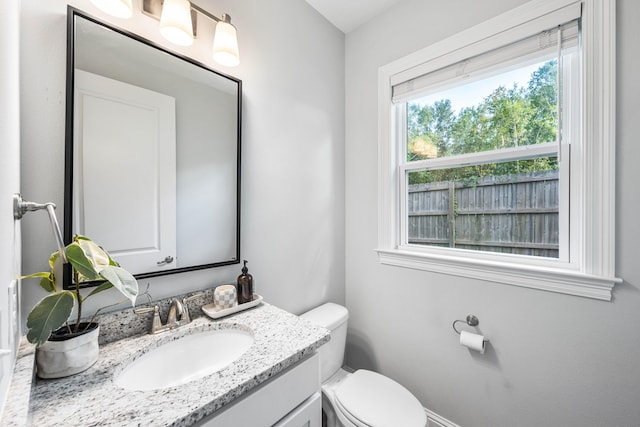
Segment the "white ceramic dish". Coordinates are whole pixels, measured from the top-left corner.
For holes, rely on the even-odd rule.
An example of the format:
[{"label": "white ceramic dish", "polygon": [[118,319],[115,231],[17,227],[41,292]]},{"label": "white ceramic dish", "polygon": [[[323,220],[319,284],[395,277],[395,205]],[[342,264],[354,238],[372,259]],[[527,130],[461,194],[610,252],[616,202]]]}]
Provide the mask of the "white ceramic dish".
[{"label": "white ceramic dish", "polygon": [[202,306],[202,311],[208,316],[214,319],[220,318],[226,316],[254,307],[258,305],[262,302],[263,298],[259,294],[254,294],[252,301],[229,308],[225,309],[220,309],[213,303]]}]

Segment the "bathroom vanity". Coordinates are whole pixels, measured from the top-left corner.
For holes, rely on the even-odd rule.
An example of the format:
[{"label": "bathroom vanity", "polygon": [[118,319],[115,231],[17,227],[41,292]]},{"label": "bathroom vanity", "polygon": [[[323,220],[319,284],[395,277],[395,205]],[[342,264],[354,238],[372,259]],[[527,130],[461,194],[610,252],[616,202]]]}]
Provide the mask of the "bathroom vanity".
[{"label": "bathroom vanity", "polygon": [[[70,377],[54,380],[35,379],[31,387],[27,415],[17,413],[21,405],[12,403],[15,396],[7,403],[2,425],[21,426],[93,425],[198,426],[222,427],[243,425],[257,427],[277,426],[282,427],[319,426],[321,418],[321,404],[317,348],[330,339],[329,331],[269,304],[263,303],[257,307],[217,320],[195,314],[191,323],[174,330],[155,335],[137,334],[101,345],[99,361],[86,371]],[[252,334],[254,342],[243,355],[226,367],[203,378],[167,388],[143,391],[128,390],[118,386],[114,380],[126,367],[145,352],[194,333],[225,329],[244,329]],[[15,383],[25,383],[34,373],[25,369],[15,374]],[[17,365],[24,366],[29,357],[29,345],[20,357]],[[172,366],[166,366],[164,370],[171,370]]]}]

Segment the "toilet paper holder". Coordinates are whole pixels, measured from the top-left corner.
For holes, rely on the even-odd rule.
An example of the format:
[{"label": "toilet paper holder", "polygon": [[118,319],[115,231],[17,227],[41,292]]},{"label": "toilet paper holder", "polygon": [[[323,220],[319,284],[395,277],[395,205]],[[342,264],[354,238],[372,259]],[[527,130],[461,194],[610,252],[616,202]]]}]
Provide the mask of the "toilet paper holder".
[{"label": "toilet paper holder", "polygon": [[[456,320],[453,321],[452,326],[455,332],[459,335],[462,333],[456,329],[456,324],[459,322],[466,322],[467,325],[474,327],[478,325],[479,325],[479,320],[475,315],[471,314],[468,314],[465,321],[460,319]],[[485,342],[488,342],[488,340],[484,339]]]}]

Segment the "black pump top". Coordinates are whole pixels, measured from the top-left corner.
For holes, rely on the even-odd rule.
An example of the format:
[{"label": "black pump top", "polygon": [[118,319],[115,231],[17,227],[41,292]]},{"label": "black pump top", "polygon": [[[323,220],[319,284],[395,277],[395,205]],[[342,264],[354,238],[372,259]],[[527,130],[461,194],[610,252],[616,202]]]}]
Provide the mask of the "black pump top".
[{"label": "black pump top", "polygon": [[242,269],[242,273],[245,274],[247,274],[248,270],[247,265],[246,267],[247,261],[248,260],[244,260],[244,265]]}]

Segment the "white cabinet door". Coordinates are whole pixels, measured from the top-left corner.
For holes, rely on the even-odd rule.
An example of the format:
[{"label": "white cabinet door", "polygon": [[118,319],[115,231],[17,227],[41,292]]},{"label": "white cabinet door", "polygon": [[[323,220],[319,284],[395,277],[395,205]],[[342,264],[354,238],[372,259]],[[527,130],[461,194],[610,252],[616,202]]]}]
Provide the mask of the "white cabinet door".
[{"label": "white cabinet door", "polygon": [[[316,353],[259,386],[254,390],[205,419],[195,424],[194,427],[270,427],[274,426],[285,427],[321,427],[321,411],[317,410],[322,405],[309,398],[320,394],[320,370],[319,357]],[[287,422],[291,414],[291,423]]]},{"label": "white cabinet door", "polygon": [[321,393],[317,392],[285,417],[272,427],[321,427],[322,421],[322,402]]},{"label": "white cabinet door", "polygon": [[86,235],[100,244],[125,268],[134,274],[175,267],[175,262],[158,264],[167,257],[176,257],[176,153],[175,98],[77,69],[75,73],[74,162],[74,233]]}]

